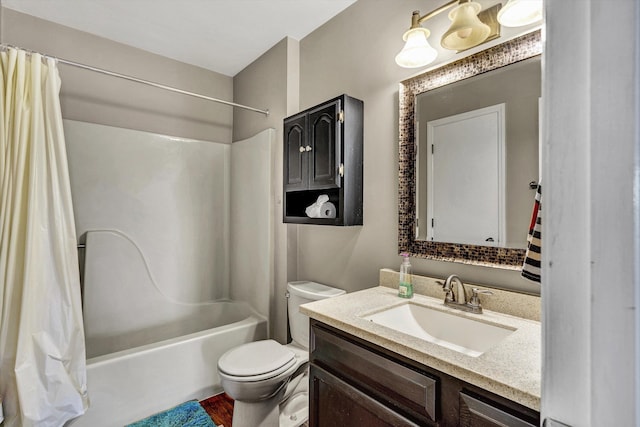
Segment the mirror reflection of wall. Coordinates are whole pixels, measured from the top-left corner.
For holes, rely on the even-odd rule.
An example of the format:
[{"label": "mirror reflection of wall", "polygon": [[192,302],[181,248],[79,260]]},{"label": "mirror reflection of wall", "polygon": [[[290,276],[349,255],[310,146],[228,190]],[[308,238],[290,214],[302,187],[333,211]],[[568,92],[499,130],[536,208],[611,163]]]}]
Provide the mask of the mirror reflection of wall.
[{"label": "mirror reflection of wall", "polygon": [[[416,196],[417,222],[416,239],[455,243],[463,243],[515,248],[525,248],[534,192],[528,183],[539,180],[538,100],[541,92],[540,56],[520,62],[419,94],[416,98],[416,133],[418,141]],[[443,156],[431,155],[432,149],[427,126],[431,127],[431,137],[438,136],[433,131],[433,124],[449,123],[474,111],[504,103],[504,147],[484,156],[470,147],[453,150],[454,137],[471,144],[482,132],[492,136],[493,129],[481,131],[487,124],[471,125],[473,120],[465,122],[454,130],[453,126],[444,127],[436,144],[443,147]],[[485,223],[503,231],[494,233],[474,228],[474,223],[478,225]],[[453,234],[438,232],[438,224],[457,231]],[[447,203],[447,217],[438,214],[440,203]],[[494,208],[483,207],[476,197],[487,197],[485,206],[495,203]],[[504,171],[501,183],[498,170],[504,158]],[[470,224],[470,234],[461,231]],[[486,146],[495,148],[495,143],[484,142]],[[478,185],[492,188],[483,192]],[[430,169],[429,162],[435,162],[436,168]],[[429,181],[428,176],[434,172],[436,177]],[[444,147],[448,140],[452,142],[451,147]],[[482,176],[485,183],[479,183]]]}]

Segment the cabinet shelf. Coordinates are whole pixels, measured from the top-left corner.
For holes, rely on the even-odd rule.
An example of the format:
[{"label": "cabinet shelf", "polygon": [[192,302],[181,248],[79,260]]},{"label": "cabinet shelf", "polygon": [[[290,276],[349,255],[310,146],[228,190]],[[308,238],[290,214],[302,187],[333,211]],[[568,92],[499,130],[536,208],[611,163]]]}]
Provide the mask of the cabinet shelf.
[{"label": "cabinet shelf", "polygon": [[[283,159],[284,183],[283,221],[287,223],[333,225],[363,225],[362,194],[363,166],[363,102],[347,95],[343,95],[284,119],[284,155]],[[309,218],[305,212],[306,208],[315,202],[320,195],[327,195],[336,208],[336,218]]]}]

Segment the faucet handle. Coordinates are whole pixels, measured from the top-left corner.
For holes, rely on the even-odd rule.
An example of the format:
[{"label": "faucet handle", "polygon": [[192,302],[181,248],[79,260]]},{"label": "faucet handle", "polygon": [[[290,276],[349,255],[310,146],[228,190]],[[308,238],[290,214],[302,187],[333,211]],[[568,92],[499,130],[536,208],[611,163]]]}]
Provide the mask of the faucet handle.
[{"label": "faucet handle", "polygon": [[454,300],[453,288],[452,290],[449,283],[450,282],[436,281],[436,283],[442,286],[442,289],[445,293],[445,300],[446,302],[450,302]]},{"label": "faucet handle", "polygon": [[477,308],[481,308],[480,300],[479,299],[478,295],[480,294],[493,295],[493,292],[492,292],[488,290],[483,290],[476,288],[472,288],[472,294],[470,300],[468,304],[472,307]]}]

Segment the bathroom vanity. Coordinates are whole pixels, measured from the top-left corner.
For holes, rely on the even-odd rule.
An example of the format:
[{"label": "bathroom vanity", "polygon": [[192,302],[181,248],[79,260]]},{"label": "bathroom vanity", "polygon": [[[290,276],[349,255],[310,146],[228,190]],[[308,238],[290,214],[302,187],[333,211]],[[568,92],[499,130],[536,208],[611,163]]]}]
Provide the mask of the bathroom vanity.
[{"label": "bathroom vanity", "polygon": [[[338,297],[329,303],[322,301],[302,306],[301,311],[311,317],[310,355],[310,426],[337,425],[358,425],[377,426],[400,425],[454,426],[539,426],[540,384],[540,325],[538,321],[486,310],[481,314],[458,313],[443,306],[442,301],[426,295],[417,295],[409,301],[397,297],[397,290],[390,287],[380,286]],[[376,314],[401,309],[408,304],[417,308],[462,318],[472,326],[476,323],[507,329],[509,334],[493,339],[488,334],[486,339],[495,341],[482,348],[475,348],[471,341],[458,347],[445,342],[433,342],[417,336],[410,330],[400,331],[398,327],[381,324]],[[537,297],[526,296],[524,306]],[[479,331],[467,335],[485,334]]]}]

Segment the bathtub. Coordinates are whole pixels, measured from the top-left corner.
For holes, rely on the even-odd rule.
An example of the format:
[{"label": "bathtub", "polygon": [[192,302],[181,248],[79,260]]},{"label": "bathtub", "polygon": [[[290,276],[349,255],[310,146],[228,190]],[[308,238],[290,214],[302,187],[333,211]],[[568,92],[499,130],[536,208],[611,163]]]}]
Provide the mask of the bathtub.
[{"label": "bathtub", "polygon": [[87,232],[84,259],[83,316],[87,358],[87,387],[91,406],[84,415],[67,424],[75,426],[107,427],[120,426],[138,420],[191,399],[203,399],[222,391],[220,379],[217,373],[217,360],[229,349],[248,342],[267,338],[268,330],[267,320],[245,302],[222,299],[208,302],[188,303],[178,301],[168,295],[154,278],[141,249],[129,236],[113,229]]},{"label": "bathtub", "polygon": [[[215,302],[194,307],[192,317],[185,317],[179,325],[171,323],[171,332],[178,335],[174,337],[167,337],[167,329],[160,328],[156,330],[124,337],[124,344],[111,336],[103,342],[97,339],[87,343],[87,349],[95,353],[97,348],[106,352],[110,347],[131,346],[133,339],[139,339],[142,345],[122,350],[90,357],[87,361],[87,379],[90,401],[90,407],[84,415],[67,424],[76,427],[84,426],[101,427],[123,425],[143,418],[191,399],[202,399],[221,392],[220,378],[217,373],[217,361],[224,352],[238,345],[267,337],[267,323],[265,319],[253,312],[247,304],[240,302]],[[158,342],[153,333],[160,333]],[[212,319],[219,324],[211,324]]]}]

